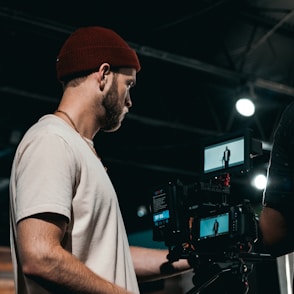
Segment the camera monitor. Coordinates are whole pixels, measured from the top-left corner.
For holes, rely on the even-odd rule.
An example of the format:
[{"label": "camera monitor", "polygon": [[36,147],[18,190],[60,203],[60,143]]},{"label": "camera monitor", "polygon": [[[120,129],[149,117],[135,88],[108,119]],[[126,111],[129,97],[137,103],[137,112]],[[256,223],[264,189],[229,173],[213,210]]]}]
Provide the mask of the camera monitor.
[{"label": "camera monitor", "polygon": [[203,176],[209,176],[218,175],[222,173],[247,172],[250,168],[250,161],[251,133],[249,129],[248,129],[241,133],[237,133],[211,140],[203,144],[203,168],[202,172]]},{"label": "camera monitor", "polygon": [[200,221],[200,227],[199,238],[202,239],[208,238],[229,233],[229,212],[213,216],[201,218]]}]

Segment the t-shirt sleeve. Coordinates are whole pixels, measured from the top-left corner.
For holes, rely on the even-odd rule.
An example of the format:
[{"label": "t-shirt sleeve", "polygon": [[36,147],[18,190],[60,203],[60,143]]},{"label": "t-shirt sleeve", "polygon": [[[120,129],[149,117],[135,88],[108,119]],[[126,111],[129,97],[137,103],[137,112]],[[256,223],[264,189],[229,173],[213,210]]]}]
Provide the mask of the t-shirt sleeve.
[{"label": "t-shirt sleeve", "polygon": [[16,188],[17,197],[16,208],[16,215],[17,221],[29,216],[40,213],[50,212],[63,215],[70,220],[71,214],[71,205],[75,184],[74,180],[76,171],[73,153],[69,145],[58,135],[49,133],[40,135],[32,141],[26,140],[19,150],[17,156],[17,160],[16,179],[17,183]]}]

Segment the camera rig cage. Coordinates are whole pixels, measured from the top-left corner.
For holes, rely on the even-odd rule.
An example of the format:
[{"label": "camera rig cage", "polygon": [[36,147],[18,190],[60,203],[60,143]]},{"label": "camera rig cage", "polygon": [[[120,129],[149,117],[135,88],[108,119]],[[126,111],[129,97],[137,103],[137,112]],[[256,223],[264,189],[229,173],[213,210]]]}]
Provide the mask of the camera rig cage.
[{"label": "camera rig cage", "polygon": [[[252,159],[262,153],[262,147],[260,142],[252,137],[252,132],[249,128],[243,131],[203,142],[201,158],[202,162],[199,181],[184,186],[179,180],[175,183],[170,182],[153,190],[151,207],[152,219],[153,240],[163,242],[169,248],[168,261],[173,262],[179,259],[186,258],[195,270],[205,265],[207,270],[213,265],[223,263],[230,265],[223,270],[218,266],[217,278],[223,273],[231,272],[238,275],[240,282],[237,287],[244,293],[249,289],[247,278],[250,270],[244,262],[244,258],[249,261],[255,262],[265,258],[271,258],[268,254],[254,253],[252,249],[254,244],[258,239],[258,223],[257,218],[249,200],[245,199],[240,203],[232,205],[229,200],[231,192],[230,174],[244,174],[249,172],[252,166]],[[206,287],[217,279],[213,276],[210,281],[206,282]],[[190,293],[200,293],[193,289]]]}]

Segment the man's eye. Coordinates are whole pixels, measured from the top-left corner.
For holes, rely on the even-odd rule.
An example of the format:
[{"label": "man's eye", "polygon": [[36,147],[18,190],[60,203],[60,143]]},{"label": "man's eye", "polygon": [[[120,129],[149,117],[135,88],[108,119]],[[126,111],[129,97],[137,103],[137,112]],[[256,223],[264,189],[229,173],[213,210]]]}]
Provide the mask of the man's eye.
[{"label": "man's eye", "polygon": [[134,83],[132,82],[128,84],[128,87],[127,85],[128,90],[134,86]]}]

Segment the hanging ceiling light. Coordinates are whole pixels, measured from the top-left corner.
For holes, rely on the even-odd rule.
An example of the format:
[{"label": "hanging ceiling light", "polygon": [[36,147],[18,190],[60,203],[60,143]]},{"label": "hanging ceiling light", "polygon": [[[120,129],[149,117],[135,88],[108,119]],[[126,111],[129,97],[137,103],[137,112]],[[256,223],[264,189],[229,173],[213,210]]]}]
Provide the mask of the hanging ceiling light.
[{"label": "hanging ceiling light", "polygon": [[251,99],[247,98],[239,98],[235,105],[238,112],[242,115],[248,117],[252,116],[255,112],[255,106]]},{"label": "hanging ceiling light", "polygon": [[249,90],[247,94],[238,99],[235,105],[237,111],[243,116],[249,117],[253,115],[255,112],[255,106],[253,102],[253,100],[255,97],[255,95],[252,83],[248,83],[247,88],[248,86]]}]

